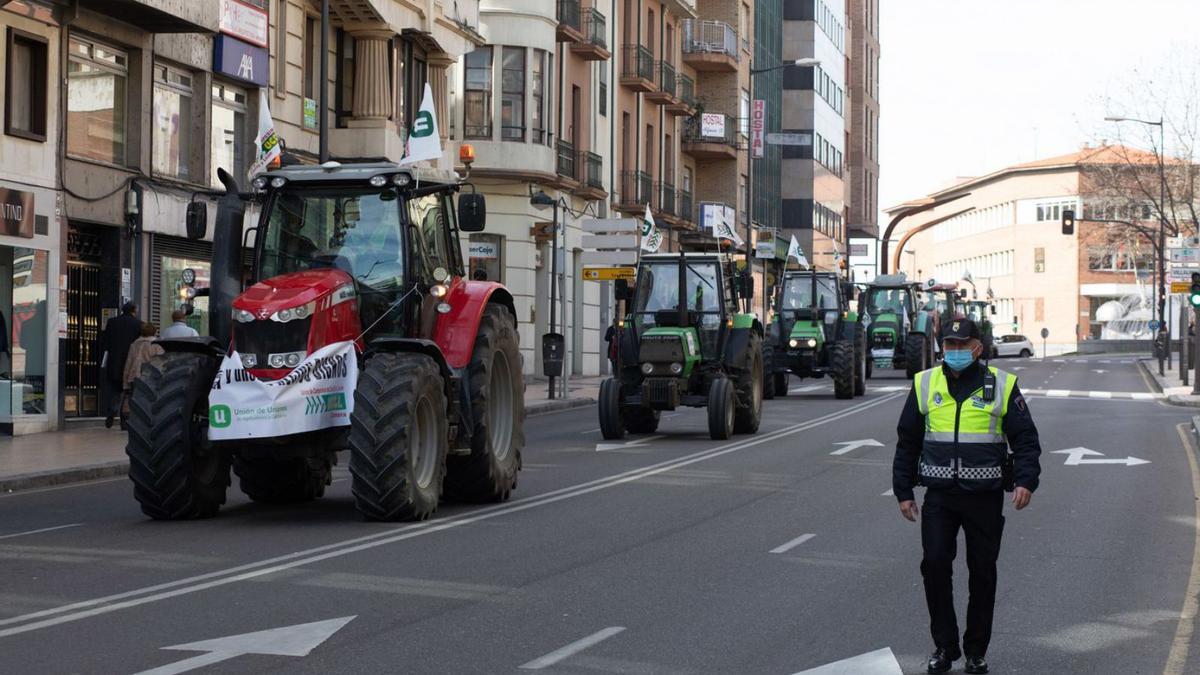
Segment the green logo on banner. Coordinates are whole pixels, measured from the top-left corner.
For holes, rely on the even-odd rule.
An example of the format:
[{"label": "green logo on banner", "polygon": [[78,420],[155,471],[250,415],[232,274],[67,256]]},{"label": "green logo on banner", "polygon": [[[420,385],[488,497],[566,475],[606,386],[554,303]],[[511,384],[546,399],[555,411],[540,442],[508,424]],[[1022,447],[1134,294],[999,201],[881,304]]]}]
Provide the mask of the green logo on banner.
[{"label": "green logo on banner", "polygon": [[217,405],[210,408],[209,415],[209,421],[211,426],[217,428],[224,428],[229,427],[232,422],[232,412],[229,406],[225,405]]},{"label": "green logo on banner", "polygon": [[305,398],[305,415],[311,415],[346,410],[346,401],[344,393],[339,392],[310,397]]},{"label": "green logo on banner", "polygon": [[422,110],[418,112],[413,124],[411,132],[411,137],[416,138],[423,138],[432,135],[434,127],[433,116],[429,111]]}]

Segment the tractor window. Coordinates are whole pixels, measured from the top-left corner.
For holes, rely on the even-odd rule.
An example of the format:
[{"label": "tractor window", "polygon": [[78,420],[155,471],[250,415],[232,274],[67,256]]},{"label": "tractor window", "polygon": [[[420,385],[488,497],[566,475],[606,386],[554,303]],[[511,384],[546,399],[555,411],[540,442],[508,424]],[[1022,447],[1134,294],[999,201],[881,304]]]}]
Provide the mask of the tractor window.
[{"label": "tractor window", "polygon": [[834,278],[826,276],[817,276],[817,301],[814,306],[812,291],[812,276],[792,276],[787,279],[783,295],[783,310],[802,309],[815,307],[823,309],[835,309],[839,307],[836,283]]},{"label": "tractor window", "polygon": [[418,276],[427,283],[435,283],[434,270],[440,267],[450,273],[456,269],[449,251],[447,222],[442,193],[434,193],[425,196],[407,200],[407,207],[413,242],[417,254]]},{"label": "tractor window", "polygon": [[868,315],[876,316],[886,313],[906,314],[909,310],[908,295],[903,289],[893,289],[877,288],[871,290],[868,296],[866,306]]},{"label": "tractor window", "polygon": [[[668,263],[644,264],[641,278],[638,283],[636,309],[637,313],[650,313],[677,310],[679,301],[679,274],[677,262],[672,261]],[[718,282],[718,271],[714,266],[707,264],[688,265],[685,281],[685,301],[688,310],[701,313],[719,313],[721,300]]]}]

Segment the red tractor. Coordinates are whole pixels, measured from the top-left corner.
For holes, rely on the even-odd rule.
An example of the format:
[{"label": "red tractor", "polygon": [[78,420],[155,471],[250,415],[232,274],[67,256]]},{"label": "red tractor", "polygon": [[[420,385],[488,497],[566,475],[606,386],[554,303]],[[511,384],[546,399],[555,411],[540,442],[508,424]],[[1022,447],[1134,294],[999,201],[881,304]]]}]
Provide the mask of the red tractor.
[{"label": "red tractor", "polygon": [[[323,496],[339,451],[348,450],[353,495],[359,512],[369,520],[421,520],[434,513],[442,496],[473,502],[506,500],[516,486],[524,438],[523,372],[513,297],[500,283],[465,280],[459,233],[481,231],[485,223],[485,200],[453,174],[416,171],[390,163],[285,167],[256,177],[252,194],[241,193],[233,179],[221,171],[225,192],[217,206],[209,303],[210,337],[160,340],[166,352],[146,366],[132,388],[127,451],[136,500],[150,518],[170,520],[213,516],[225,501],[231,468],[250,499],[270,503],[302,502]],[[347,426],[243,440],[210,440],[209,391],[226,355],[240,354],[242,371],[261,383],[281,380],[322,347],[352,341],[358,376]],[[262,205],[251,256],[250,285],[243,283],[243,216],[249,199]],[[202,238],[207,228],[205,206],[197,202],[188,212],[188,236]]]}]

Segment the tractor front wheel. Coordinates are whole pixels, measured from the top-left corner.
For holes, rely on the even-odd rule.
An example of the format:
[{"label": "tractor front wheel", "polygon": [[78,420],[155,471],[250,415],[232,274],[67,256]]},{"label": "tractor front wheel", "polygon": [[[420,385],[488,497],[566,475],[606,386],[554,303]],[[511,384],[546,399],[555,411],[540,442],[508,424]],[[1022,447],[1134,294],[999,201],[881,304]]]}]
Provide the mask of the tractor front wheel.
[{"label": "tractor front wheel", "polygon": [[134,495],[146,515],[157,520],[175,520],[212,517],[226,500],[226,489],[230,482],[230,461],[228,456],[207,441],[208,395],[219,365],[216,358],[198,354],[170,352],[151,359],[134,382],[130,402],[129,434],[126,452],[130,459],[129,475],[134,485]]},{"label": "tractor front wheel", "polygon": [[485,308],[479,327],[472,358],[468,366],[471,405],[474,427],[469,455],[452,455],[448,460],[446,491],[453,499],[476,502],[499,502],[507,499],[516,486],[524,440],[523,423],[525,418],[523,369],[518,336],[512,315],[503,306],[491,304]]},{"label": "tractor front wheel", "polygon": [[241,490],[253,501],[269,504],[282,504],[306,502],[322,497],[326,486],[331,483],[331,472],[335,457],[333,451],[318,457],[301,457],[278,460],[268,458],[260,459],[247,459],[240,456],[234,458],[233,471],[239,477]]},{"label": "tractor front wheel", "polygon": [[763,365],[761,339],[757,333],[751,331],[747,350],[748,362],[738,377],[734,429],[735,433],[744,434],[756,433],[760,425],[763,399]]},{"label": "tractor front wheel", "polygon": [[908,336],[905,347],[906,373],[907,379],[913,379],[916,374],[929,367],[929,350],[926,340],[926,336],[922,334],[912,333]]},{"label": "tractor front wheel", "polygon": [[413,353],[383,353],[371,357],[360,372],[351,420],[349,469],[352,475],[352,491],[358,511],[369,521],[425,520],[437,510],[445,474],[448,439],[447,405],[443,379],[438,366],[429,356]]},{"label": "tractor front wheel", "polygon": [[734,429],[735,405],[734,387],[731,381],[725,378],[717,378],[711,383],[707,403],[708,426],[711,440],[727,440],[732,436]]},{"label": "tractor front wheel", "polygon": [[599,420],[602,437],[607,440],[619,440],[625,437],[626,428],[623,422],[620,395],[621,384],[616,378],[609,378],[602,381],[599,394],[598,403]]},{"label": "tractor front wheel", "polygon": [[854,342],[854,396],[861,396],[866,393],[867,361],[865,340],[861,330],[856,335]]},{"label": "tractor front wheel", "polygon": [[855,363],[853,342],[843,340],[829,345],[829,362],[831,369],[831,375],[834,382],[834,391],[836,399],[851,399],[854,395]]},{"label": "tractor front wheel", "polygon": [[775,394],[778,397],[787,397],[789,393],[789,372],[774,372],[772,375],[772,379],[774,384]]}]

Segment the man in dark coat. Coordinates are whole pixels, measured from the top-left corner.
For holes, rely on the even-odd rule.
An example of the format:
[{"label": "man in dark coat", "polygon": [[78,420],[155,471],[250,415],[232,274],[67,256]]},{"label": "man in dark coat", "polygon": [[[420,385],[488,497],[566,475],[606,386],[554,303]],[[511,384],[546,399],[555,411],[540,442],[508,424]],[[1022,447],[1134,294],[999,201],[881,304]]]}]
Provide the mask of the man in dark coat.
[{"label": "man in dark coat", "polygon": [[[100,347],[104,377],[108,384],[110,393],[105,424],[110,429],[114,422],[114,418],[120,411],[123,386],[123,377],[130,346],[139,336],[142,322],[136,317],[138,307],[132,302],[126,302],[120,315],[109,320],[101,336]],[[125,428],[126,421],[122,414],[120,427]]]}]

